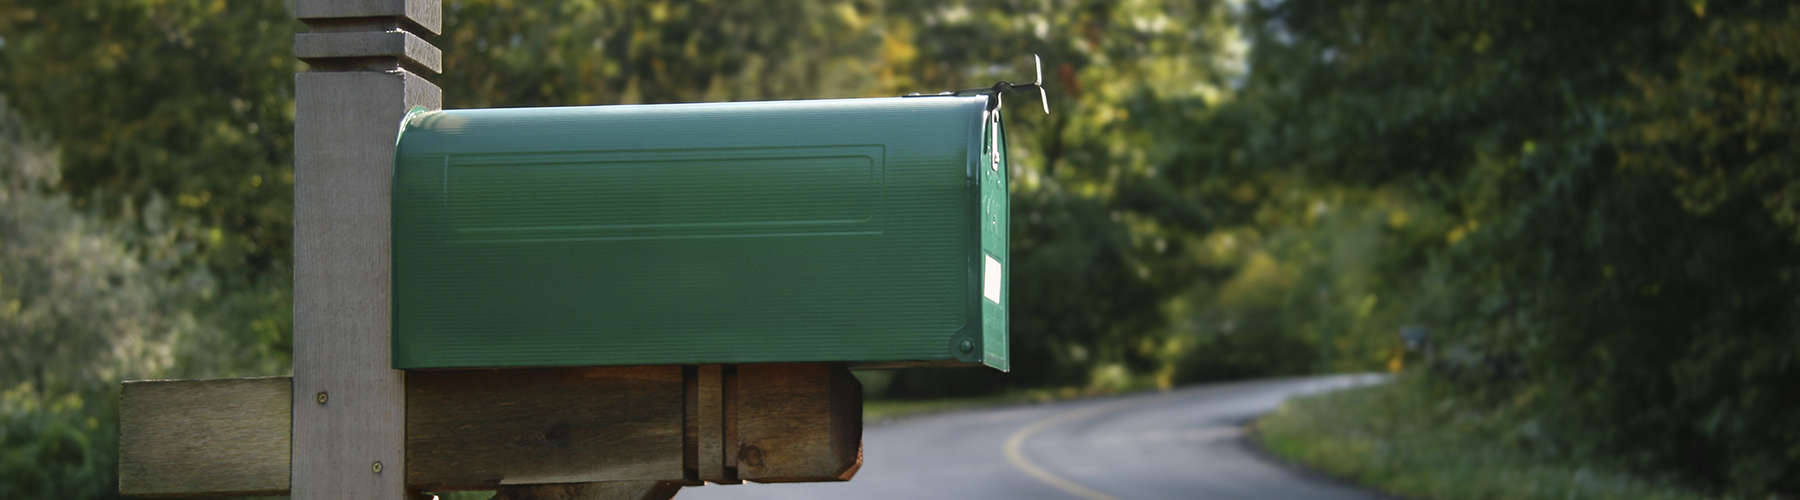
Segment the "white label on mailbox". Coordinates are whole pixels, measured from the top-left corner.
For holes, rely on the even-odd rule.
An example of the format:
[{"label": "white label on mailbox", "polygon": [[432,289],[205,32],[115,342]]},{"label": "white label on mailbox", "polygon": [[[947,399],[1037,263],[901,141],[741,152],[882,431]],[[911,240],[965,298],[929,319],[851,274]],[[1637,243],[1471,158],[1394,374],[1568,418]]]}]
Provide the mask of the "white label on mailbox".
[{"label": "white label on mailbox", "polygon": [[989,255],[984,254],[985,262],[983,283],[984,297],[988,300],[997,304],[1001,304],[1002,274],[1002,270],[1001,263]]}]

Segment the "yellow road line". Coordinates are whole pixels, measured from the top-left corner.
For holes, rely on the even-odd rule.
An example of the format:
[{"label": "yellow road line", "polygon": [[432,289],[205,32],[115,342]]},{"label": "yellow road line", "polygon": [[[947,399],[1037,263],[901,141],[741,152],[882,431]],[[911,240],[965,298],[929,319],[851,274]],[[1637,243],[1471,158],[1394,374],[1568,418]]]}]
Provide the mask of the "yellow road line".
[{"label": "yellow road line", "polygon": [[1119,401],[1108,404],[1077,409],[1054,415],[1032,423],[1014,433],[1004,444],[1004,454],[1009,463],[1028,475],[1073,496],[1090,500],[1118,500],[1117,498],[1082,485],[1054,474],[1028,460],[1022,452],[1023,443],[1033,435],[1043,430],[1063,423],[1093,416],[1115,409],[1129,401]]}]

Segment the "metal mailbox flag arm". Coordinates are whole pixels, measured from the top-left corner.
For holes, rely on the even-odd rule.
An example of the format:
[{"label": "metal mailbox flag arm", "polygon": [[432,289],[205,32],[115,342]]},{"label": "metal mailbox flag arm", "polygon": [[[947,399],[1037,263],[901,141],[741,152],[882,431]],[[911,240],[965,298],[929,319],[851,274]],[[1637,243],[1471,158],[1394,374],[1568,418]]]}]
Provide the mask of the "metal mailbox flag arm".
[{"label": "metal mailbox flag arm", "polygon": [[994,99],[994,108],[998,109],[1000,105],[1001,93],[1013,91],[1023,91],[1036,90],[1040,96],[1040,103],[1045,114],[1049,115],[1047,93],[1043,84],[1041,61],[1038,55],[1033,54],[1035,77],[1031,84],[1016,84],[1006,81],[997,82],[992,88]]},{"label": "metal mailbox flag arm", "polygon": [[923,94],[915,92],[904,97],[955,96],[984,95],[989,97],[989,110],[999,110],[1002,105],[1002,94],[1009,92],[1036,90],[1039,95],[1043,111],[1047,116],[1050,112],[1048,105],[1047,93],[1043,84],[1041,59],[1037,54],[1033,54],[1035,77],[1031,83],[1018,83],[1002,80],[989,87],[965,89],[943,92],[936,94]]}]

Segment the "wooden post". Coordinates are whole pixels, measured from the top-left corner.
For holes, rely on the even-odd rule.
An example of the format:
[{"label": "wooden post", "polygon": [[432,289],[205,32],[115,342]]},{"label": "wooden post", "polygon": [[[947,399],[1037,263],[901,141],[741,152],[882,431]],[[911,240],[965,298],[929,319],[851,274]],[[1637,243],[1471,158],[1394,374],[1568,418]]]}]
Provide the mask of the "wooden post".
[{"label": "wooden post", "polygon": [[440,52],[415,34],[441,30],[441,0],[295,0],[294,13],[310,30],[295,36],[295,53],[310,69],[296,75],[295,156],[295,193],[291,493],[297,499],[405,498],[405,373],[390,368],[390,179],[396,136],[401,118],[412,106],[441,107],[441,90],[420,75],[440,72]]}]

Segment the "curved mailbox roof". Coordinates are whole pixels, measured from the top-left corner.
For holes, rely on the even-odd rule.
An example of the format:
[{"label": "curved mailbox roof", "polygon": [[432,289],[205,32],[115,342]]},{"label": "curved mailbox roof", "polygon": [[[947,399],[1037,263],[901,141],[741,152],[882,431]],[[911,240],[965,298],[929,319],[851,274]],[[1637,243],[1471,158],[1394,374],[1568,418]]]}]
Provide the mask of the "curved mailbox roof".
[{"label": "curved mailbox roof", "polygon": [[998,116],[986,110],[987,97],[926,97],[698,104],[458,110],[414,113],[403,124],[393,175],[393,343],[396,368],[619,365],[834,361],[864,364],[985,364],[1006,370],[1005,297],[1005,166]]}]

